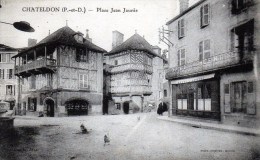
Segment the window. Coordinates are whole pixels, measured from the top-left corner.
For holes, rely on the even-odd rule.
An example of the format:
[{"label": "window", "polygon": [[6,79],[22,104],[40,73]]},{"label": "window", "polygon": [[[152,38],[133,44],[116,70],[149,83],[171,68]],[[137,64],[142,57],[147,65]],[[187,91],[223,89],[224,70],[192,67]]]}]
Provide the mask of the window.
[{"label": "window", "polygon": [[185,33],[184,32],[184,27],[185,27],[184,23],[184,19],[182,19],[178,21],[178,37],[179,39],[184,37]]},{"label": "window", "polygon": [[229,94],[230,93],[229,88],[229,84],[224,84],[224,92],[225,94]]},{"label": "window", "polygon": [[231,10],[232,14],[239,14],[249,6],[252,4],[252,0],[232,0],[232,8]]},{"label": "window", "polygon": [[115,60],[114,63],[116,65],[118,65],[118,60]]},{"label": "window", "polygon": [[121,104],[120,103],[116,103],[116,109],[121,110]]},{"label": "window", "polygon": [[34,75],[33,74],[30,78],[30,83],[29,86],[30,84],[30,89],[36,89],[36,76]]},{"label": "window", "polygon": [[47,74],[47,85],[48,87],[52,87],[53,78],[52,74]]},{"label": "window", "polygon": [[254,91],[253,86],[253,82],[248,82],[248,93],[253,93]]},{"label": "window", "polygon": [[207,4],[203,5],[200,9],[200,16],[201,24],[201,28],[206,27],[208,25],[209,25],[210,20],[209,17],[210,19],[209,15],[210,11],[209,12],[210,7],[209,9],[209,4]]},{"label": "window", "polygon": [[246,54],[254,50],[254,20],[250,20],[250,21],[244,24],[240,25],[236,27],[231,30],[231,51],[238,52],[239,52],[241,57],[242,59],[245,54],[245,56],[249,56],[249,54]]},{"label": "window", "polygon": [[167,97],[167,90],[164,90],[164,97]]},{"label": "window", "polygon": [[4,79],[5,75],[4,77],[4,69],[0,69],[0,79]]},{"label": "window", "polygon": [[178,66],[181,66],[185,65],[185,49],[179,49],[177,55],[178,62]]},{"label": "window", "polygon": [[9,79],[13,79],[14,77],[13,69],[7,69],[7,78]]},{"label": "window", "polygon": [[34,98],[28,97],[28,110],[32,111],[36,111],[37,109],[37,98]]},{"label": "window", "polygon": [[14,95],[15,97],[15,85],[6,85],[6,95]]},{"label": "window", "polygon": [[76,51],[76,61],[79,62],[88,62],[88,51],[87,53],[85,49],[81,49],[77,48]]},{"label": "window", "polygon": [[199,44],[199,61],[202,61],[204,59],[208,60],[210,58],[210,54],[211,48],[210,40],[203,40],[205,41],[201,41]]},{"label": "window", "polygon": [[0,55],[0,62],[7,62],[7,54],[3,53],[1,54]]},{"label": "window", "polygon": [[84,88],[88,88],[88,75],[84,74],[80,74],[79,77],[80,88],[83,89]]}]

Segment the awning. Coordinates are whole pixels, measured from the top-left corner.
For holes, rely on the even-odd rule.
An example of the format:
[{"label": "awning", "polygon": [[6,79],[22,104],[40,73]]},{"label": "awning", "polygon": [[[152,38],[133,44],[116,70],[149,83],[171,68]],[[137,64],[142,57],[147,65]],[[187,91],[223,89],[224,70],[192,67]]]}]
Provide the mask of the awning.
[{"label": "awning", "polygon": [[215,74],[216,73],[212,73],[212,74],[205,75],[194,77],[183,79],[175,80],[171,81],[171,84],[178,84],[187,83],[199,81],[203,80],[208,79],[214,78]]}]

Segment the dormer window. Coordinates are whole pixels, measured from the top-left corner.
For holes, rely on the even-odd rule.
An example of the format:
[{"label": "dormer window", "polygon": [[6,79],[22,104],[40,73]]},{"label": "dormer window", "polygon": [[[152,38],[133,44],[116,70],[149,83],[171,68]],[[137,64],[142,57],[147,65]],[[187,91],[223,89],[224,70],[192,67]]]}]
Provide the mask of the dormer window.
[{"label": "dormer window", "polygon": [[79,32],[77,32],[74,36],[75,40],[79,43],[83,43],[83,34]]}]

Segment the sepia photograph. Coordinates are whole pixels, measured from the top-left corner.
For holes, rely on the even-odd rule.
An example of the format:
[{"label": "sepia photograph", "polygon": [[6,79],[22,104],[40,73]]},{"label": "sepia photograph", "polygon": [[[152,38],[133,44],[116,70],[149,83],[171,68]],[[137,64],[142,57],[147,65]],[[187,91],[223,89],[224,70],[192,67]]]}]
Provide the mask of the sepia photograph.
[{"label": "sepia photograph", "polygon": [[260,160],[260,15],[260,0],[73,0],[0,0],[0,160]]}]

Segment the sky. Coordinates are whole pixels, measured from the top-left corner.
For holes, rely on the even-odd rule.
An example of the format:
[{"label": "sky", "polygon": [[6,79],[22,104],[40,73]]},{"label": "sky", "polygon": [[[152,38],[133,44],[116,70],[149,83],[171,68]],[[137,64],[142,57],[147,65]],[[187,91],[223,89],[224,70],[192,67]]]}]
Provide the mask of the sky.
[{"label": "sky", "polygon": [[[89,35],[92,39],[93,43],[109,51],[111,50],[112,42],[112,31],[116,30],[124,34],[124,41],[137,32],[139,35],[144,36],[147,41],[152,45],[157,45],[163,49],[167,49],[167,45],[159,42],[159,36],[158,29],[163,26],[166,28],[165,24],[179,13],[179,0],[72,0],[0,0],[1,7],[0,10],[0,21],[4,22],[13,23],[19,21],[27,21],[36,31],[31,33],[17,30],[10,25],[0,23],[0,43],[17,48],[26,47],[28,43],[28,38],[37,39],[37,42],[48,36],[49,32],[52,33],[62,27],[66,26],[66,22],[69,27],[76,31],[80,31],[85,36],[87,28],[89,31]],[[42,7],[46,10],[47,7],[52,8],[57,8],[60,10],[55,12],[49,11],[50,12],[42,11],[32,11],[31,8],[35,9],[37,7]],[[131,12],[123,13],[124,8],[137,10],[137,12]],[[110,13],[111,8],[121,10],[121,12]],[[71,12],[70,9],[85,10],[85,12]],[[190,0],[190,5],[194,4],[197,0]],[[108,10],[108,12],[101,12],[97,9]],[[63,12],[64,8],[68,9],[64,12]]]}]

